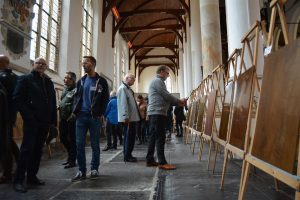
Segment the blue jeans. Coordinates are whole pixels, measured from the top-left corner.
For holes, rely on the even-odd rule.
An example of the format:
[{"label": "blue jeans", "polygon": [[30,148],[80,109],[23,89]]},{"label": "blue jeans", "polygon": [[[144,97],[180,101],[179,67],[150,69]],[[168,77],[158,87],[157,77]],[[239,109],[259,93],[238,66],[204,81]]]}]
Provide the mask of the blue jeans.
[{"label": "blue jeans", "polygon": [[87,132],[89,129],[90,135],[90,139],[92,151],[91,170],[98,170],[100,162],[100,125],[101,127],[100,119],[96,118],[93,118],[90,113],[80,113],[76,121],[76,134],[77,156],[77,161],[79,166],[79,170],[83,173],[86,173],[86,161],[85,148],[85,144]]},{"label": "blue jeans", "polygon": [[146,158],[147,162],[151,162],[155,161],[154,156],[155,148],[156,146],[156,150],[158,159],[158,163],[162,165],[166,164],[167,162],[165,158],[164,149],[166,135],[165,137],[165,129],[166,117],[162,115],[150,115],[149,118],[149,123],[150,121],[149,128],[150,137],[149,139],[148,150]]}]

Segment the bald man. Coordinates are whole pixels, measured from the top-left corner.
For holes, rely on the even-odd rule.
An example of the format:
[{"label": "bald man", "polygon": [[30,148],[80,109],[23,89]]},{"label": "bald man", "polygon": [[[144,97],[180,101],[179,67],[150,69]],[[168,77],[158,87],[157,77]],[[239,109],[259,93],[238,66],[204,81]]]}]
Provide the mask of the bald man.
[{"label": "bald man", "polygon": [[130,87],[134,84],[135,80],[135,76],[132,74],[126,74],[121,85],[120,86],[118,90],[117,96],[118,102],[117,101],[118,111],[118,120],[122,125],[124,137],[123,151],[124,155],[124,161],[127,162],[135,162],[137,161],[136,157],[132,157],[132,152],[134,148],[135,139],[136,133],[136,128],[137,124],[140,120],[140,116],[139,112],[138,107],[135,100],[134,93]]},{"label": "bald man", "polygon": [[1,159],[1,163],[3,167],[3,174],[0,178],[0,184],[6,183],[6,182],[11,180],[12,176],[13,162],[13,155],[16,161],[18,159],[19,153],[19,149],[17,145],[13,139],[13,127],[15,123],[16,117],[16,109],[12,99],[12,95],[16,85],[17,79],[17,75],[13,73],[9,66],[10,62],[8,57],[4,55],[0,55],[0,82],[6,93],[7,99],[6,97],[8,116],[8,120],[3,121],[0,123],[6,123],[7,131],[0,133],[7,138],[8,144],[5,149],[2,153]]},{"label": "bald man", "polygon": [[56,100],[54,85],[50,78],[44,73],[47,68],[47,64],[45,59],[40,57],[36,59],[32,65],[33,69],[30,73],[20,77],[18,80],[16,88],[13,95],[13,98],[16,103],[17,107],[21,114],[23,119],[23,138],[16,172],[14,182],[14,189],[18,192],[26,193],[27,189],[24,186],[25,173],[27,175],[27,185],[36,186],[46,185],[44,181],[40,180],[37,176],[38,171],[42,154],[42,149],[45,143],[50,126],[56,126],[57,121]]}]

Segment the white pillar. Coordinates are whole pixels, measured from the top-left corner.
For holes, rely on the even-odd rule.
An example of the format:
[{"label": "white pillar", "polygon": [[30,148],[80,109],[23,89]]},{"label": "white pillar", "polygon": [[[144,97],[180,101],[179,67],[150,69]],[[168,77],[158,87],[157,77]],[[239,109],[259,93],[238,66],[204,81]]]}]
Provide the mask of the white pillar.
[{"label": "white pillar", "polygon": [[187,67],[186,70],[187,68],[186,74],[187,72],[187,79],[185,79],[185,84],[187,84],[187,95],[189,95],[193,89],[193,85],[192,66],[191,46],[191,35],[190,28],[188,25],[186,30],[187,32],[187,42],[185,47],[186,57],[187,55],[186,59],[187,63],[186,62]]},{"label": "white pillar", "polygon": [[[179,62],[178,79],[178,92],[179,92],[181,97],[184,97],[185,96],[184,81],[184,67],[183,52],[181,49],[179,52]],[[182,45],[180,42],[180,47],[182,50]]]},{"label": "white pillar", "polygon": [[200,16],[200,8],[199,1],[197,0],[192,0],[191,3],[191,47],[192,57],[193,79],[193,87],[191,88],[195,89],[201,82],[203,78],[202,75],[201,71],[202,61],[202,48],[201,37]]},{"label": "white pillar", "polygon": [[[260,14],[259,1],[248,0],[244,1],[236,0],[226,0],[226,12],[228,43],[228,51],[229,55],[237,48],[242,48],[241,40],[250,29],[252,25],[256,20],[260,20]],[[262,44],[260,41],[260,45],[258,55],[259,55],[258,60],[258,66],[262,66],[263,62]],[[246,66],[252,66],[249,58],[246,53],[245,60]],[[258,68],[259,71],[261,67]]]},{"label": "white pillar", "polygon": [[77,17],[82,16],[82,4],[81,0],[65,0],[62,4],[62,15],[61,28],[62,26],[61,33],[60,43],[59,62],[59,74],[64,75],[66,71],[72,71],[76,74],[79,79],[81,74],[80,55],[80,49],[81,29],[81,24]]},{"label": "white pillar", "polygon": [[214,68],[218,65],[222,63],[222,53],[221,40],[220,25],[219,2],[218,0],[200,0],[200,12],[201,26],[202,48],[203,70],[203,74],[204,78],[211,73]]}]

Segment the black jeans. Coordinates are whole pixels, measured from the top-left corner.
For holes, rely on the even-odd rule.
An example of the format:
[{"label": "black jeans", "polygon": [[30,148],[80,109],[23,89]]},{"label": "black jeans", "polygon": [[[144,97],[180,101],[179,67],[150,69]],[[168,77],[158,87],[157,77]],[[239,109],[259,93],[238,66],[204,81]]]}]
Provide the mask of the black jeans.
[{"label": "black jeans", "polygon": [[8,140],[7,149],[3,152],[3,156],[1,157],[1,161],[3,168],[3,176],[8,177],[8,178],[12,176],[13,162],[13,157],[15,158],[16,162],[18,161],[20,152],[19,148],[13,138],[13,126],[11,125],[10,124],[8,136]]},{"label": "black jeans", "polygon": [[[117,137],[119,136],[120,140],[121,142],[122,140],[122,138],[121,139],[120,137],[122,137],[120,131],[119,126],[118,124],[113,124],[108,121],[107,120],[106,129],[106,133],[107,145],[108,147],[112,147],[117,148]],[[113,142],[112,144],[111,137],[112,135],[113,137]]]},{"label": "black jeans", "polygon": [[182,135],[183,134],[183,130],[182,123],[184,121],[179,120],[178,122],[176,119],[176,125],[177,135]]},{"label": "black jeans", "polygon": [[42,149],[45,143],[48,133],[49,129],[49,125],[36,122],[37,121],[27,121],[25,120],[23,124],[23,138],[20,150],[20,154],[16,171],[15,178],[14,182],[22,182],[25,178],[25,174],[27,171],[27,180],[34,179],[39,169],[42,153]]},{"label": "black jeans", "polygon": [[68,161],[74,163],[75,163],[77,154],[76,141],[76,130],[75,121],[72,121],[60,120],[59,126],[60,134],[60,139],[66,149],[68,153]]},{"label": "black jeans", "polygon": [[157,151],[158,163],[162,165],[167,163],[164,153],[164,148],[166,136],[165,135],[165,129],[166,117],[162,115],[150,115],[149,118],[149,132],[150,136],[149,140],[147,156],[146,155],[147,162],[152,162],[156,160],[154,160],[154,156],[155,146],[156,146]]}]

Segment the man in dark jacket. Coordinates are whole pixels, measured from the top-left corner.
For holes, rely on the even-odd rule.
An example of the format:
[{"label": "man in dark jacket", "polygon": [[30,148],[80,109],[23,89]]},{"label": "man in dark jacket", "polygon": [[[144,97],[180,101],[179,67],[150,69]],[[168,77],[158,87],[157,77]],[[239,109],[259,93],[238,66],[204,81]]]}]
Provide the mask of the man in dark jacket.
[{"label": "man in dark jacket", "polygon": [[23,184],[25,178],[25,174],[27,171],[27,185],[33,185],[35,186],[44,185],[45,183],[37,177],[42,153],[42,149],[46,140],[50,126],[56,126],[57,121],[56,100],[54,85],[50,78],[44,73],[47,67],[45,59],[41,58],[37,58],[33,64],[33,70],[28,74],[20,77],[13,95],[13,98],[23,118],[23,137],[20,155],[14,181],[14,189],[19,192],[26,192],[27,190]]},{"label": "man in dark jacket", "polygon": [[13,73],[11,69],[9,67],[9,59],[8,57],[4,55],[0,55],[0,82],[3,86],[7,94],[7,100],[8,120],[6,120],[0,123],[6,123],[7,128],[8,132],[2,132],[8,135],[4,136],[7,137],[9,143],[6,149],[3,153],[3,155],[1,159],[1,161],[3,168],[3,176],[0,177],[0,184],[6,182],[12,178],[13,160],[13,155],[14,157],[17,162],[19,155],[19,149],[13,138],[13,127],[15,123],[16,119],[16,108],[14,104],[12,99],[12,95],[16,85],[17,79],[17,75]]},{"label": "man in dark jacket", "polygon": [[73,72],[68,72],[65,74],[64,81],[65,87],[62,93],[59,105],[60,120],[59,123],[60,137],[61,141],[66,149],[68,153],[68,157],[67,161],[63,164],[65,169],[75,167],[76,157],[77,153],[76,146],[75,123],[75,120],[70,118],[70,117],[72,113],[73,101],[76,90],[76,74]]},{"label": "man in dark jacket", "polygon": [[74,99],[74,107],[72,115],[76,117],[76,136],[77,156],[77,160],[79,167],[79,171],[72,180],[73,182],[82,180],[86,178],[86,167],[85,144],[87,131],[89,130],[90,134],[90,140],[92,149],[92,153],[91,168],[90,178],[95,178],[99,176],[98,170],[100,162],[100,147],[99,143],[100,135],[100,126],[101,128],[100,117],[104,114],[109,98],[109,94],[107,81],[97,73],[95,72],[96,60],[93,56],[83,56],[83,67],[86,74],[77,83],[77,90]]}]

